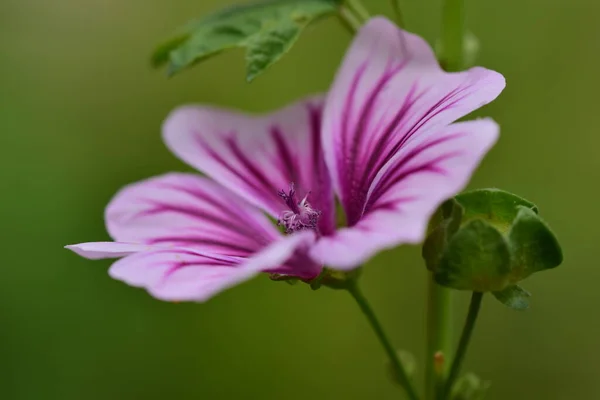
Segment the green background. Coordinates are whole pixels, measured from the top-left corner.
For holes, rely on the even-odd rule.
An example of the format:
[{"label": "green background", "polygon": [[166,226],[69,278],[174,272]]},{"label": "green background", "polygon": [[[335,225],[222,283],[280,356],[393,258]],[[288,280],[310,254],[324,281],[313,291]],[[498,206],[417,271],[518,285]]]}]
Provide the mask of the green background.
[{"label": "green background", "polygon": [[[161,144],[160,125],[167,113],[182,102],[205,102],[263,112],[310,93],[326,90],[351,37],[334,18],[319,24],[304,35],[288,56],[252,84],[245,83],[242,51],[224,54],[172,79],[150,69],[147,61],[154,44],[191,17],[200,16],[227,2],[212,0],[0,0],[0,328],[0,398],[9,400],[144,399],[394,399],[402,397],[384,372],[384,355],[369,328],[347,294],[324,289],[316,292],[303,285],[293,287],[261,277],[199,305],[162,303],[107,276],[108,261],[87,261],[61,248],[66,244],[107,239],[103,224],[103,207],[123,184],[168,171],[187,169]],[[521,313],[507,309],[488,297],[465,366],[494,382],[489,399],[600,399],[600,337],[597,244],[599,161],[600,3],[594,0],[469,0],[467,23],[483,44],[478,63],[504,73],[509,85],[501,97],[478,114],[492,116],[503,126],[501,139],[473,178],[472,187],[500,187],[535,201],[562,241],[566,259],[562,268],[535,276],[522,285],[534,293],[531,310]],[[424,350],[425,271],[417,248],[406,247],[377,256],[365,269],[363,286],[396,343],[422,357]],[[408,28],[434,42],[439,31],[440,1],[403,0]],[[468,295],[461,293],[456,305],[456,326],[460,326]],[[373,13],[391,13],[387,1],[366,1]]]}]

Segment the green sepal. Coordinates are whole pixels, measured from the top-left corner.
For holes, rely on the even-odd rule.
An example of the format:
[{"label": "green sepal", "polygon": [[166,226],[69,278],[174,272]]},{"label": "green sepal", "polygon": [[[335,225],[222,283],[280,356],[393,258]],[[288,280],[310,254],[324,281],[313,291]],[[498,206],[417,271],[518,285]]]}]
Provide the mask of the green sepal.
[{"label": "green sepal", "polygon": [[499,301],[506,306],[515,310],[521,311],[525,310],[529,308],[529,299],[532,295],[518,285],[511,285],[501,291],[492,292],[493,296]]},{"label": "green sepal", "polygon": [[293,285],[297,284],[300,280],[299,278],[292,276],[280,274],[273,273],[269,275],[269,279],[273,281],[279,281],[287,283],[291,285]]},{"label": "green sepal", "polygon": [[422,249],[422,256],[429,271],[435,271],[438,266],[448,242],[454,233],[459,229],[464,211],[463,207],[453,198],[444,202],[438,209],[432,218],[429,225],[429,232]]},{"label": "green sepal", "polygon": [[451,393],[451,400],[483,400],[491,385],[491,381],[485,381],[481,379],[476,375],[472,373],[467,373],[456,382]]},{"label": "green sepal", "polygon": [[304,28],[317,19],[336,13],[341,0],[270,0],[247,5],[234,6],[215,13],[185,26],[169,40],[157,47],[152,56],[152,65],[158,67],[168,64],[167,71],[170,76],[201,61],[228,49],[240,47],[246,48],[246,80],[251,81],[279,59],[285,53],[290,49]]},{"label": "green sepal", "polygon": [[328,268],[324,268],[316,278],[309,282],[311,290],[317,290],[324,286],[333,289],[348,289],[350,285],[354,285],[362,272],[362,268],[358,268],[348,271],[341,271]]},{"label": "green sepal", "polygon": [[480,292],[497,291],[504,289],[508,283],[508,277],[511,270],[510,253],[508,243],[502,234],[493,226],[482,220],[474,219],[462,227],[450,240],[447,247],[440,260],[439,267],[434,273],[434,279],[441,285],[460,290],[467,290]]},{"label": "green sepal", "polygon": [[562,251],[557,239],[551,230],[537,214],[527,207],[519,206],[517,215],[508,234],[508,239],[510,244],[512,255],[512,263],[511,282],[518,282],[536,272],[554,268],[558,266],[562,263],[563,259]]},{"label": "green sepal", "polygon": [[481,219],[486,221],[504,233],[508,232],[513,221],[517,216],[519,210],[519,206],[527,207],[537,213],[537,207],[529,201],[511,193],[497,189],[478,189],[461,194],[456,196],[456,200],[462,205],[465,211],[462,223],[464,224],[473,219]]}]

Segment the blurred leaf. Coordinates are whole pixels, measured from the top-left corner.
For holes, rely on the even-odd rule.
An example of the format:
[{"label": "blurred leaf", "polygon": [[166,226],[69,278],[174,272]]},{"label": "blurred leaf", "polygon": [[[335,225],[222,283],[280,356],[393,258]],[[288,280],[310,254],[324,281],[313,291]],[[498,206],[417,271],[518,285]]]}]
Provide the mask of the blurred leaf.
[{"label": "blurred leaf", "polygon": [[437,267],[449,240],[458,229],[460,225],[462,217],[464,211],[462,207],[456,200],[452,198],[443,203],[438,209],[432,218],[429,227],[429,233],[423,245],[422,252],[422,256],[428,269],[433,272]]},{"label": "blurred leaf", "polygon": [[190,23],[171,39],[159,46],[152,55],[152,63],[156,68],[168,63],[168,74],[172,75],[196,63],[227,49],[238,47],[246,47],[247,80],[251,81],[288,51],[306,26],[319,18],[335,13],[341,0],[271,0],[253,4],[232,7],[213,14],[198,21]]},{"label": "blurred leaf", "polygon": [[473,219],[478,218],[485,220],[498,228],[502,233],[506,233],[509,229],[519,210],[519,206],[527,207],[537,213],[537,207],[532,203],[518,196],[502,190],[496,189],[480,189],[467,192],[456,196],[456,200],[464,207],[465,211],[463,221],[464,224]]},{"label": "blurred leaf", "polygon": [[529,299],[532,295],[517,285],[511,285],[501,291],[492,292],[495,298],[508,307],[519,311],[526,310],[529,306]]},{"label": "blurred leaf", "polygon": [[434,274],[435,280],[441,285],[461,290],[468,290],[482,292],[502,290],[507,284],[510,271],[510,255],[508,243],[498,230],[486,222],[476,219],[463,226],[452,238],[440,261],[439,267]]},{"label": "blurred leaf", "polygon": [[517,216],[508,234],[508,238],[512,254],[512,265],[511,280],[517,282],[536,272],[557,267],[563,260],[562,251],[557,239],[550,229],[537,214],[527,207],[520,206]]},{"label": "blurred leaf", "polygon": [[491,385],[491,382],[481,380],[479,377],[472,373],[468,373],[460,378],[456,383],[452,391],[451,398],[453,400],[483,400],[487,392]]},{"label": "blurred leaf", "polygon": [[[406,373],[410,379],[414,379],[417,369],[417,365],[416,358],[411,352],[402,349],[397,351],[397,354],[401,362],[404,367]],[[393,381],[397,383],[403,387],[403,383],[398,380],[398,374],[388,360],[387,366],[389,373]]]}]

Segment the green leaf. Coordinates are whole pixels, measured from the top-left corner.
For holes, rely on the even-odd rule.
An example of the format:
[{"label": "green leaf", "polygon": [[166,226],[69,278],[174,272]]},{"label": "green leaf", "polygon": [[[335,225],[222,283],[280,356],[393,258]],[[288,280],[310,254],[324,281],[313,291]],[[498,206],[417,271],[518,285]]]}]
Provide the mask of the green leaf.
[{"label": "green leaf", "polygon": [[562,263],[563,259],[562,251],[557,239],[551,230],[537,214],[527,207],[520,206],[517,216],[508,234],[508,238],[512,255],[512,264],[511,281],[517,282],[536,272],[557,267]]},{"label": "green leaf", "polygon": [[239,47],[246,48],[247,80],[252,80],[275,62],[291,48],[303,29],[313,21],[336,12],[341,0],[272,0],[248,5],[232,7],[213,14],[198,21],[190,23],[172,38],[158,47],[152,57],[152,63],[156,68],[168,64],[168,73],[172,75],[196,63],[227,49]]},{"label": "green leaf", "polygon": [[482,381],[479,377],[472,373],[468,373],[461,377],[456,383],[453,388],[451,396],[451,400],[483,400],[487,392],[491,385],[490,381]]},{"label": "green leaf", "polygon": [[501,291],[492,292],[492,293],[496,299],[508,307],[520,311],[525,310],[529,308],[529,299],[531,296],[531,294],[517,285],[512,285]]},{"label": "green leaf", "polygon": [[434,274],[434,278],[439,284],[456,289],[482,292],[503,290],[508,282],[508,275],[511,270],[509,246],[502,234],[494,227],[482,220],[475,219],[471,221],[462,227],[451,239],[439,263],[439,267]]},{"label": "green leaf", "polygon": [[463,223],[466,223],[476,218],[485,220],[493,225],[503,233],[508,232],[513,221],[516,217],[519,210],[519,206],[527,207],[537,213],[537,207],[531,202],[511,193],[497,189],[480,189],[467,192],[456,196],[456,200],[464,207],[465,211]]},{"label": "green leaf", "polygon": [[461,205],[454,199],[449,199],[440,206],[432,218],[429,228],[429,233],[423,245],[422,252],[422,256],[429,271],[435,271],[444,252],[448,242],[454,233],[459,229],[462,217],[464,211]]}]

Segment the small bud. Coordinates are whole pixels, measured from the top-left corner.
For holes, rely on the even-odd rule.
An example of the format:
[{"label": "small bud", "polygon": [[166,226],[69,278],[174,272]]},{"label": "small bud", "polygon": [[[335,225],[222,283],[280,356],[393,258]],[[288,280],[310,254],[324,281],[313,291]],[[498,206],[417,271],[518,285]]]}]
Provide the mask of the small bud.
[{"label": "small bud", "polygon": [[444,373],[445,358],[444,354],[440,351],[439,351],[434,354],[434,363],[433,363],[435,375],[442,376]]},{"label": "small bud", "polygon": [[468,373],[460,378],[453,387],[451,394],[451,400],[483,400],[487,391],[492,384],[488,381],[482,381],[479,377],[472,373]]}]

